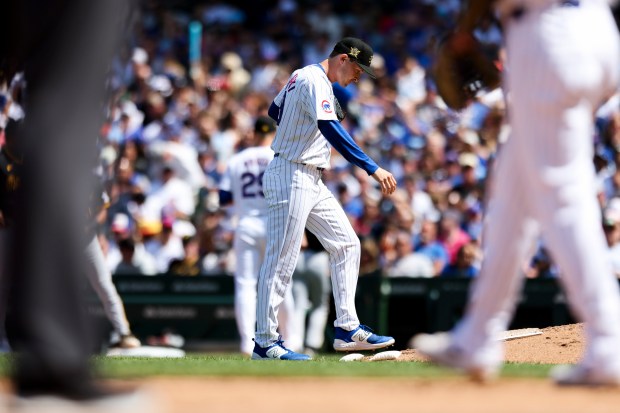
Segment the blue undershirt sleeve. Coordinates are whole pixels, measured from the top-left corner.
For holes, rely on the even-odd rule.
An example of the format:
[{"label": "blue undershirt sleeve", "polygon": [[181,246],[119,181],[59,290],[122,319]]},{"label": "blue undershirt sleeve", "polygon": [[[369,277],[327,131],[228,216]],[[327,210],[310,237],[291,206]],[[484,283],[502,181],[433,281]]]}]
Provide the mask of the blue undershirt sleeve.
[{"label": "blue undershirt sleeve", "polygon": [[224,206],[232,203],[233,201],[233,197],[232,193],[227,191],[221,190],[219,190],[219,200],[220,206]]},{"label": "blue undershirt sleeve", "polygon": [[348,161],[364,170],[370,175],[374,174],[379,166],[369,157],[362,150],[348,133],[337,120],[318,120],[318,128],[332,146]]},{"label": "blue undershirt sleeve", "polygon": [[268,114],[273,120],[277,122],[280,108],[274,103],[276,102],[272,102],[268,110]]}]

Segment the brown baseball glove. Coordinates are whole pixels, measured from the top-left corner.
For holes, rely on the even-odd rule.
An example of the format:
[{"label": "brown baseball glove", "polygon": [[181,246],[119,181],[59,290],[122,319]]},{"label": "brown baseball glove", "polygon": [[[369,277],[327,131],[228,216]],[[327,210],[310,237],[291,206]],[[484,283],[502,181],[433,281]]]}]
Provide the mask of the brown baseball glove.
[{"label": "brown baseball glove", "polygon": [[448,35],[441,40],[438,46],[433,69],[433,75],[439,95],[450,108],[457,110],[465,108],[481,89],[491,90],[498,87],[501,81],[501,75],[495,63],[484,53],[480,44],[470,32],[455,32]]}]

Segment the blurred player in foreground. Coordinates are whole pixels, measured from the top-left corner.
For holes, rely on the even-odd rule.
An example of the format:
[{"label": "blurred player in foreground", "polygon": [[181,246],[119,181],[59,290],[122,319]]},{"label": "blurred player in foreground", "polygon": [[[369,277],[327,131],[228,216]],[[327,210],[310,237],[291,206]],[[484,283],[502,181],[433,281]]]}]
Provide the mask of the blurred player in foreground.
[{"label": "blurred player in foreground", "polygon": [[13,407],[22,411],[46,412],[53,406],[59,411],[96,411],[100,412],[151,411],[156,406],[145,406],[146,401],[139,393],[112,391],[94,379],[89,362],[92,341],[83,308],[81,283],[83,279],[86,214],[89,193],[93,183],[89,180],[94,142],[101,124],[107,71],[127,22],[129,2],[118,0],[97,0],[85,2],[74,0],[11,0],[3,3],[4,22],[0,27],[0,53],[3,75],[10,79],[15,71],[23,69],[28,80],[28,96],[25,106],[26,116],[16,138],[24,157],[23,172],[23,191],[16,213],[13,239],[14,251],[8,272],[9,304],[7,315],[7,330],[11,331],[11,344],[16,356],[11,378],[15,395]]},{"label": "blurred player in foreground", "polygon": [[537,235],[541,233],[562,274],[561,278],[572,309],[577,317],[585,323],[587,346],[582,360],[575,366],[560,366],[552,370],[552,377],[559,385],[620,385],[620,298],[617,279],[613,275],[601,224],[601,212],[596,197],[596,182],[593,164],[593,112],[617,90],[620,73],[620,41],[608,4],[603,0],[482,0],[470,1],[464,11],[456,31],[471,33],[480,19],[493,5],[504,26],[508,60],[505,83],[507,89],[512,136],[501,150],[492,184],[492,190],[484,236],[485,256],[480,276],[473,288],[465,316],[451,332],[432,335],[419,335],[413,340],[416,348],[436,362],[462,370],[482,381],[496,376],[503,360],[503,344],[497,338],[497,334],[507,329],[513,315],[522,280],[519,276],[519,266],[525,256],[531,255]]}]

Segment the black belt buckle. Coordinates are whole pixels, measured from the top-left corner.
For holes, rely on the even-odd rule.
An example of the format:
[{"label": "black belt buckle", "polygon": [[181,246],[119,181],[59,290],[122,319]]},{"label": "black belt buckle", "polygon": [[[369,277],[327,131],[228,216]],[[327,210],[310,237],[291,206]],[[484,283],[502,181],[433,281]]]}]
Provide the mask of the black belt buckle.
[{"label": "black belt buckle", "polygon": [[274,157],[279,157],[280,153],[276,153],[275,152]]},{"label": "black belt buckle", "polygon": [[312,165],[307,164],[305,163],[301,163],[301,165],[306,166],[312,167],[316,168],[319,172],[323,172],[325,169],[326,168],[320,167],[315,167]]}]

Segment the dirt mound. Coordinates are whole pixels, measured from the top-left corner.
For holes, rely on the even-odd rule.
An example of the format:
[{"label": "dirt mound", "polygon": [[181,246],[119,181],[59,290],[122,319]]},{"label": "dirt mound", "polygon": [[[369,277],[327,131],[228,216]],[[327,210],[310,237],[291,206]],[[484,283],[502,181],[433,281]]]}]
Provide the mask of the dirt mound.
[{"label": "dirt mound", "polygon": [[[541,329],[542,334],[506,341],[506,362],[553,364],[563,364],[576,363],[582,355],[585,343],[583,324],[571,324],[569,325],[550,327]],[[419,354],[415,350],[412,349],[403,351],[399,361],[426,361],[426,358]]]}]

